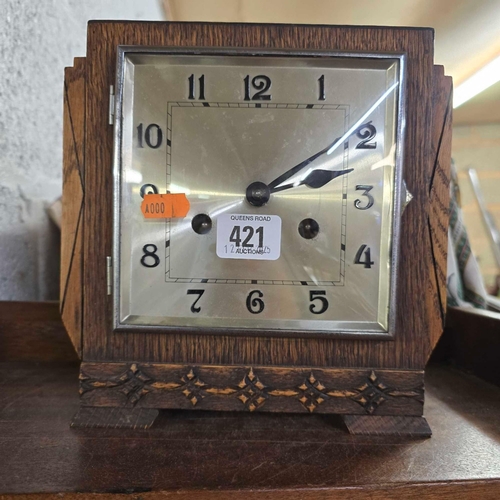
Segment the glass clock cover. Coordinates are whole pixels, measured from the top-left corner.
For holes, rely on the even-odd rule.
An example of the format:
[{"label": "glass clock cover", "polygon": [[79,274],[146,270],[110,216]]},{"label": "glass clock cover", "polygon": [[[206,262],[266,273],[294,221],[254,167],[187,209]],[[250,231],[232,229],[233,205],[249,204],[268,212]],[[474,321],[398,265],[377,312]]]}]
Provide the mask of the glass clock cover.
[{"label": "glass clock cover", "polygon": [[391,336],[394,313],[398,233],[401,199],[401,164],[403,56],[377,54],[203,53],[194,54],[142,47],[120,47],[118,53],[117,103],[115,129],[114,321],[116,330],[193,329],[228,333],[285,334],[296,333]]}]

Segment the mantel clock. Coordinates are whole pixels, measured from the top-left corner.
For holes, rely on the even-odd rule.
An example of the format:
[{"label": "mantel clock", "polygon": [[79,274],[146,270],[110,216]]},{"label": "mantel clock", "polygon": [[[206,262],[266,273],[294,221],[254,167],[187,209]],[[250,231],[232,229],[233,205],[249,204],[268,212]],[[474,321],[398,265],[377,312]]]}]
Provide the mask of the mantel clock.
[{"label": "mantel clock", "polygon": [[433,33],[431,29],[189,23],[90,22],[87,57],[75,59],[74,67],[66,69],[65,90],[63,228],[61,311],[66,328],[82,360],[80,379],[81,408],[73,425],[100,425],[96,419],[126,425],[149,426],[161,408],[324,413],[342,414],[350,432],[430,434],[423,415],[423,368],[442,330],[445,307],[446,239],[451,126],[451,82],[433,62]]}]

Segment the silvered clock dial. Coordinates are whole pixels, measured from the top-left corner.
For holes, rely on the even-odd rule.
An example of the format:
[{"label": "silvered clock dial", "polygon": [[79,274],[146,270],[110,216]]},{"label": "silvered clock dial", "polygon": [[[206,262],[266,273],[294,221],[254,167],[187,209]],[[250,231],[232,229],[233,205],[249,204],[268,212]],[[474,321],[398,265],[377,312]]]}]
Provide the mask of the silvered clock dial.
[{"label": "silvered clock dial", "polygon": [[187,52],[139,47],[119,47],[115,133],[115,191],[114,278],[115,330],[163,330],[185,328],[203,332],[278,334],[392,335],[395,312],[395,281],[401,190],[401,152],[404,57],[399,55],[332,53]]}]

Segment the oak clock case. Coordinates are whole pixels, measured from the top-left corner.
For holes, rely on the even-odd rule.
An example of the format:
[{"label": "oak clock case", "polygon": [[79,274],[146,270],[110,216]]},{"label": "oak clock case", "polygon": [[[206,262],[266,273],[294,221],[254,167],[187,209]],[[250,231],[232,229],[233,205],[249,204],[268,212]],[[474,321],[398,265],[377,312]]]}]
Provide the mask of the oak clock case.
[{"label": "oak clock case", "polygon": [[[363,335],[391,337],[394,328],[397,255],[401,193],[404,55],[224,51],[190,52],[148,47],[118,47],[115,131],[115,203],[114,264],[115,331],[189,329],[205,332],[224,329],[228,333],[278,335]],[[186,212],[166,218],[165,206],[181,196],[187,204]]]},{"label": "oak clock case", "polygon": [[350,433],[393,433],[429,436],[430,430],[423,416],[424,368],[443,328],[446,300],[446,261],[451,143],[451,81],[433,61],[432,29],[249,24],[118,22],[89,22],[86,56],[65,71],[63,205],[61,264],[61,317],[80,359],[80,407],[73,426],[150,426],[161,409],[341,414]]}]

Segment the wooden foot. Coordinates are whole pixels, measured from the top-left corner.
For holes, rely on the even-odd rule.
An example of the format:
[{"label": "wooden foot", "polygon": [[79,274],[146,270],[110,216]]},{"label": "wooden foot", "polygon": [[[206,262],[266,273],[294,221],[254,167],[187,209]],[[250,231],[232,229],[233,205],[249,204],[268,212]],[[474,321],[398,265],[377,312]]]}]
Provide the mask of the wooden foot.
[{"label": "wooden foot", "polygon": [[342,415],[342,418],[350,434],[357,435],[394,435],[425,438],[431,436],[432,432],[425,418],[424,417],[402,416],[382,416],[360,415]]},{"label": "wooden foot", "polygon": [[137,408],[130,409],[105,407],[81,407],[71,422],[71,427],[76,428],[119,428],[144,429],[149,429],[159,414],[159,411],[155,409]]}]

